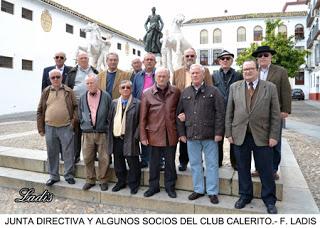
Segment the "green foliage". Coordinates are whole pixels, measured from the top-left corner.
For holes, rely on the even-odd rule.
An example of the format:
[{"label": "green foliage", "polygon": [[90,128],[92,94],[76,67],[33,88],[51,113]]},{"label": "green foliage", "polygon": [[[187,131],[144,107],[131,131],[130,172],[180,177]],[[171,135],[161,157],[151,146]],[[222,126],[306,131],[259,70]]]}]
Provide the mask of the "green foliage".
[{"label": "green foliage", "polygon": [[[279,19],[274,20],[266,20],[266,36],[260,45],[268,45],[278,53],[272,57],[272,63],[282,66],[287,69],[289,77],[294,77],[299,70],[301,65],[305,63],[305,58],[309,51],[305,50],[295,49],[294,36],[287,37],[287,34],[276,33],[277,28],[284,23]],[[254,52],[259,45],[257,43],[253,43],[241,53],[236,60],[238,66],[242,67],[243,62],[251,57],[252,58],[251,54]]]}]

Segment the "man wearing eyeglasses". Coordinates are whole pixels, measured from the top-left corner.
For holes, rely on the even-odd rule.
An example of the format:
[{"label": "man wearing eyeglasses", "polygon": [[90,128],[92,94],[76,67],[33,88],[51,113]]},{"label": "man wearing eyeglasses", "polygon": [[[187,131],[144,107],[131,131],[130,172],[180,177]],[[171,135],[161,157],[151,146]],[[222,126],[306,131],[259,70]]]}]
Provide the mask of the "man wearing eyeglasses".
[{"label": "man wearing eyeglasses", "polygon": [[70,184],[75,184],[74,175],[74,142],[73,130],[78,119],[77,110],[78,107],[74,93],[72,89],[62,83],[62,75],[59,69],[54,69],[49,72],[49,77],[51,85],[45,88],[41,96],[37,111],[37,125],[38,131],[41,136],[45,136],[47,148],[48,162],[48,170],[51,178],[46,182],[47,187],[52,185],[60,180],[59,169],[59,152],[61,147],[64,160],[64,179]]},{"label": "man wearing eyeglasses", "polygon": [[[193,48],[190,48],[186,50],[185,49],[183,58],[184,64],[184,66],[174,71],[173,75],[172,84],[175,86],[182,92],[183,90],[191,85],[191,81],[190,66],[196,62],[197,57],[196,52]],[[179,168],[178,166],[179,171],[184,171],[187,169],[187,165],[189,161],[187,149],[187,144],[183,142],[180,141],[179,152],[179,163],[180,161]],[[204,68],[205,69],[204,76],[204,80],[206,84],[212,86],[213,82],[208,69]]]},{"label": "man wearing eyeglasses", "polygon": [[[127,181],[129,186],[131,194],[137,194],[140,185],[141,171],[139,161],[140,148],[139,147],[139,124],[140,104],[140,100],[132,96],[132,82],[129,80],[124,80],[120,82],[119,91],[121,95],[119,98],[112,101],[111,108],[109,115],[110,124],[108,136],[108,152],[113,153],[114,159],[114,166],[116,175],[118,180],[116,184],[112,189],[113,192],[117,192],[126,187]],[[126,167],[126,160],[130,169],[128,171]]]},{"label": "man wearing eyeglasses", "polygon": [[[291,88],[290,83],[288,78],[288,74],[286,69],[278,65],[272,64],[272,56],[276,54],[276,51],[272,49],[268,46],[260,46],[253,52],[252,56],[257,58],[259,66],[259,75],[261,80],[269,81],[276,85],[277,89],[280,106],[281,116],[281,124],[279,124],[280,132],[278,140],[278,144],[273,148],[273,168],[274,176],[275,180],[279,179],[278,170],[281,159],[281,149],[282,127],[283,122],[291,112]],[[258,176],[259,172],[256,171],[251,174],[254,176]]]},{"label": "man wearing eyeglasses", "polygon": [[253,154],[257,169],[261,173],[260,178],[262,186],[261,191],[261,197],[267,209],[267,212],[271,214],[277,214],[276,201],[276,189],[275,182],[273,175],[272,159],[273,159],[272,149],[277,143],[279,137],[280,113],[279,103],[275,85],[270,82],[259,80],[259,73],[257,63],[253,60],[248,60],[243,63],[243,80],[231,84],[226,113],[225,126],[225,134],[231,144],[234,144],[234,152],[236,159],[238,171],[239,189],[240,198],[235,204],[235,208],[241,209],[251,202],[253,195],[253,186],[250,172],[251,166],[251,155]]},{"label": "man wearing eyeglasses", "polygon": [[50,79],[49,76],[49,72],[53,69],[58,69],[61,73],[63,77],[62,79],[62,83],[64,84],[67,76],[67,73],[70,71],[71,67],[64,64],[66,60],[66,54],[63,52],[57,52],[54,56],[55,64],[56,65],[44,68],[42,78],[42,82],[41,91],[43,91],[47,86],[51,85]]},{"label": "man wearing eyeglasses", "polygon": [[[220,67],[219,71],[214,71],[212,76],[213,78],[214,84],[218,89],[222,95],[224,99],[224,102],[226,108],[227,104],[229,93],[229,89],[232,83],[233,83],[242,79],[242,76],[231,67],[231,66],[233,62],[234,54],[233,54],[226,50],[224,50],[218,55],[218,59]],[[219,155],[219,167],[221,167],[223,162],[223,148],[224,140],[222,140],[218,142]],[[230,145],[230,159],[231,165],[236,171],[236,163],[234,153],[233,145],[231,143]]]}]

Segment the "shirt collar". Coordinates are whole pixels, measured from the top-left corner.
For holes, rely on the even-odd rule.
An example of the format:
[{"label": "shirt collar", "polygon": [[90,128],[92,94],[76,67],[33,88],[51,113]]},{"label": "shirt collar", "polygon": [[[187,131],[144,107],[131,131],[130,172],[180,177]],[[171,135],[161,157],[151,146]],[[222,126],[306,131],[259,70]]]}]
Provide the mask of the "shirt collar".
[{"label": "shirt collar", "polygon": [[[259,81],[259,78],[258,78],[254,81],[253,82],[253,87],[255,90],[257,86]],[[246,81],[247,86],[249,89],[249,84],[249,83],[251,83]]]}]

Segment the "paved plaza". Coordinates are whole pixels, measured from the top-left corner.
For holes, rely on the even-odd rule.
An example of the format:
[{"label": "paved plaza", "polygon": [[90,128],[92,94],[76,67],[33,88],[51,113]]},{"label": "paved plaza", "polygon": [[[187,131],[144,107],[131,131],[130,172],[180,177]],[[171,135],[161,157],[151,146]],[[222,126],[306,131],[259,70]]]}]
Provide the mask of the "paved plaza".
[{"label": "paved plaza", "polygon": [[[283,135],[287,139],[305,178],[318,207],[320,207],[320,158],[320,102],[308,101],[293,101],[293,112],[287,122]],[[20,204],[12,203],[18,195],[17,189],[11,189],[0,187],[0,204],[5,206],[0,207],[0,213],[93,213],[155,213],[155,211],[114,206],[110,206],[103,204],[83,202],[82,201],[67,199],[56,197],[49,207],[44,204],[39,204],[31,209],[30,205],[26,204]],[[35,112],[24,113],[0,116],[0,146],[23,148],[42,150],[46,150],[44,138],[39,136],[36,131]],[[230,166],[228,155],[225,153],[224,166]]]}]

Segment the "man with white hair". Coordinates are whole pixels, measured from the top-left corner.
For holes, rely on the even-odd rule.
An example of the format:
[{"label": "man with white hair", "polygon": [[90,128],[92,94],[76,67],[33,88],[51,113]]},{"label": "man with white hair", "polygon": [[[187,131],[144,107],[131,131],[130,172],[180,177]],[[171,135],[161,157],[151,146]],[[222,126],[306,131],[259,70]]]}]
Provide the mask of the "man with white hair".
[{"label": "man with white hair", "polygon": [[150,145],[149,189],[144,194],[145,197],[149,197],[159,192],[160,188],[159,182],[160,178],[160,157],[162,152],[165,158],[165,169],[164,178],[166,193],[167,191],[169,197],[176,198],[175,183],[177,178],[175,166],[175,160],[176,146],[178,141],[176,127],[176,109],[180,95],[180,91],[175,87],[171,86],[169,82],[170,74],[169,70],[165,68],[158,68],[155,73],[155,84],[149,89],[144,92],[142,96],[140,111],[140,140],[143,145]]},{"label": "man with white hair", "polygon": [[131,77],[130,75],[130,80],[133,84],[134,79],[136,74],[142,70],[142,60],[141,62],[140,58],[134,58],[131,63],[132,68]]},{"label": "man with white hair", "polygon": [[[215,204],[219,203],[218,197],[219,187],[218,146],[217,142],[221,141],[224,135],[224,117],[225,111],[223,98],[217,88],[206,84],[204,81],[204,67],[198,64],[192,64],[190,69],[192,84],[183,91],[181,95],[177,111],[178,115],[178,131],[179,141],[187,143],[189,160],[190,164],[194,189],[193,193],[189,195],[188,200],[194,200],[203,196],[207,193],[211,203]],[[202,164],[202,153],[204,153],[204,160],[206,169],[205,180],[204,177],[204,170]],[[180,119],[180,113],[184,113],[185,119],[184,123]]]},{"label": "man with white hair", "polygon": [[98,78],[96,74],[90,73],[85,79],[87,90],[80,98],[79,107],[79,117],[83,140],[82,149],[86,173],[86,183],[83,187],[83,190],[87,190],[94,186],[96,181],[95,163],[96,151],[98,155],[98,178],[100,182],[101,191],[105,191],[108,189],[107,174],[109,163],[109,157],[107,154],[107,130],[109,125],[108,114],[110,109],[111,101],[110,95],[98,88]]},{"label": "man with white hair", "polygon": [[77,108],[78,108],[75,96],[72,89],[63,84],[62,83],[62,75],[59,69],[54,69],[49,72],[49,75],[51,85],[45,88],[41,96],[37,111],[37,125],[38,131],[41,136],[45,136],[46,140],[48,160],[48,170],[50,177],[46,184],[49,187],[60,180],[59,169],[59,152],[61,147],[64,160],[64,179],[70,184],[75,184],[74,175],[74,140],[73,131],[75,124],[77,121]]}]

